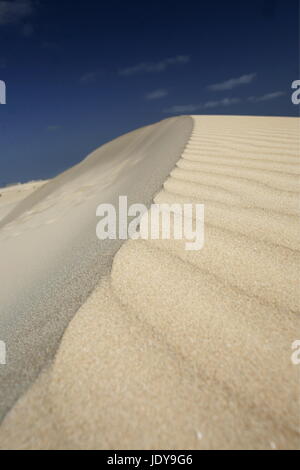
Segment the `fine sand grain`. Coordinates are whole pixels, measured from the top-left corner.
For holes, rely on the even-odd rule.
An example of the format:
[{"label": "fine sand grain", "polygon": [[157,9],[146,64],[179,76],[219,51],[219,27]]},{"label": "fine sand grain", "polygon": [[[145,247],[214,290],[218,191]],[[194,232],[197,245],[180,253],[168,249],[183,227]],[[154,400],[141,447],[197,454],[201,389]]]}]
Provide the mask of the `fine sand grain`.
[{"label": "fine sand grain", "polygon": [[32,182],[21,184],[11,185],[0,189],[0,222],[24,199],[26,198],[43,185],[47,183],[47,181],[32,181]]},{"label": "fine sand grain", "polygon": [[154,200],[158,203],[205,203],[205,247],[197,253],[184,250],[186,240],[127,241],[114,257],[112,269],[78,311],[65,333],[54,361],[6,417],[0,429],[0,447],[4,449],[286,449],[300,449],[300,367],[291,363],[292,345],[299,337],[299,119],[281,118],[219,117],[193,116],[194,128],[184,152]]},{"label": "fine sand grain", "polygon": [[0,324],[1,341],[5,341],[7,350],[7,365],[0,368],[0,421],[18,398],[35,379],[41,370],[53,358],[65,329],[71,319],[93,290],[101,278],[109,273],[114,255],[122,243],[118,240],[97,240],[96,233],[97,218],[96,213],[97,206],[102,203],[111,203],[117,205],[119,195],[128,195],[128,204],[141,203],[150,206],[154,194],[159,190],[180,156],[192,131],[193,123],[191,116],[170,119],[136,130],[102,146],[79,164],[45,184],[17,205],[0,222],[0,249],[1,269],[0,297],[1,301]]}]

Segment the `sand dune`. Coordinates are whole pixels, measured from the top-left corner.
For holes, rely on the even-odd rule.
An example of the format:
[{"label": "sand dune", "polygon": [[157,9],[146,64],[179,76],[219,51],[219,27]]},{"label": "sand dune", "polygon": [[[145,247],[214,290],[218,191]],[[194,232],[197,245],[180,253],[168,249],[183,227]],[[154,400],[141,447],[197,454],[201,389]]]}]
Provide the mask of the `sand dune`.
[{"label": "sand dune", "polygon": [[35,181],[23,184],[11,185],[7,187],[0,188],[0,221],[10,213],[22,200],[26,198],[40,187],[47,183],[47,181]]},{"label": "sand dune", "polygon": [[300,449],[300,369],[291,360],[293,342],[299,337],[299,152],[300,138],[299,119],[275,118],[193,116],[193,130],[180,158],[157,194],[152,193],[155,203],[194,202],[205,204],[205,247],[197,253],[184,250],[185,240],[128,241],[118,251],[109,270],[69,324],[54,360],[7,416],[0,429],[0,447],[28,449],[133,449]]},{"label": "sand dune", "polygon": [[7,344],[8,365],[0,368],[0,420],[54,355],[66,326],[103,276],[109,273],[114,255],[123,242],[107,240],[100,243],[96,236],[96,208],[101,203],[116,203],[120,193],[127,195],[129,204],[141,202],[148,206],[180,156],[192,129],[192,119],[187,117],[169,119],[127,134],[99,148],[79,164],[50,181],[23,200],[0,221],[0,243],[1,277],[0,289],[1,307],[0,324],[1,340]]}]

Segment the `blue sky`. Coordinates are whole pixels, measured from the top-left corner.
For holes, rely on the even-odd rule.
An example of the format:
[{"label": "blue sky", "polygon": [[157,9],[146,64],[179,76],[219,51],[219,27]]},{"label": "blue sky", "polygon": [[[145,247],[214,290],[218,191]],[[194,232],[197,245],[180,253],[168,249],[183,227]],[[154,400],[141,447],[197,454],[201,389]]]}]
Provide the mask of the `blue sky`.
[{"label": "blue sky", "polygon": [[0,106],[0,185],[14,182],[51,177],[80,161],[91,151],[111,139],[136,128],[177,114],[221,114],[298,116],[299,108],[291,103],[291,82],[299,78],[299,2],[295,0],[255,0],[247,2],[227,1],[163,1],[141,2],[81,0],[12,0],[6,1],[0,0],[0,79],[7,83],[7,104]]}]

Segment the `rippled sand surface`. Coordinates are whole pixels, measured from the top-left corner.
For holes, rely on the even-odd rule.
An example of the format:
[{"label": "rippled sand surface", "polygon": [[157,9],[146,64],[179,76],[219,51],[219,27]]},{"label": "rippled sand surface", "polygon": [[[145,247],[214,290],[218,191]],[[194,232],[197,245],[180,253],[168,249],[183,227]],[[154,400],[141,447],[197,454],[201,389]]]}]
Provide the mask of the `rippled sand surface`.
[{"label": "rippled sand surface", "polygon": [[200,252],[185,251],[185,240],[138,240],[126,242],[115,256],[110,274],[103,278],[72,320],[64,335],[55,360],[7,416],[0,430],[0,447],[32,449],[298,449],[300,425],[300,367],[292,363],[292,345],[299,336],[299,119],[283,118],[193,116],[194,128],[184,151],[159,193],[154,196],[155,203],[200,203],[205,205],[205,246]]}]

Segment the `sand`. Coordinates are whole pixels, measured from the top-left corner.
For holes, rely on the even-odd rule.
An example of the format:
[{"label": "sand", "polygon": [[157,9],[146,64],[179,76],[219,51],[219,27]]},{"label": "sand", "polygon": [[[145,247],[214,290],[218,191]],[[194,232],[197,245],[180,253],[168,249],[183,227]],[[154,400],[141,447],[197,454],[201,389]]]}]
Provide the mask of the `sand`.
[{"label": "sand", "polygon": [[93,290],[102,277],[109,274],[114,255],[123,241],[115,240],[99,241],[96,236],[96,207],[102,203],[117,203],[119,194],[128,196],[128,204],[138,202],[150,206],[154,194],[158,191],[180,156],[191,133],[193,124],[191,116],[170,119],[136,130],[102,146],[77,165],[48,182],[19,203],[0,222],[0,246],[1,272],[0,295],[1,302],[0,329],[1,340],[5,341],[7,350],[7,365],[0,368],[0,420],[37,377],[41,370],[53,359],[65,329],[71,319]]},{"label": "sand", "polygon": [[33,181],[28,183],[22,184],[16,184],[5,187],[0,189],[0,221],[10,213],[22,200],[26,198],[30,195],[36,190],[48,182],[46,181]]},{"label": "sand", "polygon": [[54,360],[5,418],[0,429],[0,448],[11,449],[300,449],[300,367],[291,363],[292,345],[299,336],[299,135],[299,119],[284,118],[193,116],[193,130],[180,158],[154,199],[156,203],[190,202],[205,203],[205,247],[197,253],[184,250],[185,240],[127,241],[114,256],[112,267],[101,279],[94,291],[80,308],[66,330]]}]

